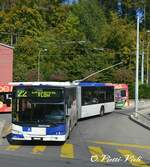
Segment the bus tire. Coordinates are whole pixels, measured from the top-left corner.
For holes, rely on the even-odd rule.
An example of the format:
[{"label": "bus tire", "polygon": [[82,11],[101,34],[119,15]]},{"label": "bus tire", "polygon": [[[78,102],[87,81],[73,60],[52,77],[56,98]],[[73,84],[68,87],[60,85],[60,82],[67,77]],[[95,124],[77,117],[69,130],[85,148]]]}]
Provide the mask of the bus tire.
[{"label": "bus tire", "polygon": [[100,110],[100,117],[104,116],[104,111],[105,113],[104,107],[103,105]]}]

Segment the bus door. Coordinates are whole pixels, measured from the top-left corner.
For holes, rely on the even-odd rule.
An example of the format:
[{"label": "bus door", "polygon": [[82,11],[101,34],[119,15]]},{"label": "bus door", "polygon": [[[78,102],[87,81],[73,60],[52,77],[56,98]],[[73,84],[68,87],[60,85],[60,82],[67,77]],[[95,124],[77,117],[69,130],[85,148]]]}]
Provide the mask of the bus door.
[{"label": "bus door", "polygon": [[76,124],[77,120],[77,108],[76,93],[76,89],[74,88],[69,88],[68,90],[67,88],[66,95],[66,110],[67,120],[66,118],[68,125],[70,126],[69,124],[71,124],[71,127],[72,127]]}]

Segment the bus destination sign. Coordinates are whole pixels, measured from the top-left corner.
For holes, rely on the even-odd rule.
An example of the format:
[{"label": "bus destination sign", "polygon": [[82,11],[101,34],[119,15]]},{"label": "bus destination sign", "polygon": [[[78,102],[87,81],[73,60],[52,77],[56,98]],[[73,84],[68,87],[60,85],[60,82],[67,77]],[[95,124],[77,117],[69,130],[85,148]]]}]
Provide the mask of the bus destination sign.
[{"label": "bus destination sign", "polygon": [[25,97],[23,98],[30,97],[45,98],[58,98],[62,96],[62,90],[50,89],[33,89],[35,90],[31,89],[32,90],[28,89],[30,90],[22,89],[18,89],[16,95],[18,97],[23,97],[21,98]]}]

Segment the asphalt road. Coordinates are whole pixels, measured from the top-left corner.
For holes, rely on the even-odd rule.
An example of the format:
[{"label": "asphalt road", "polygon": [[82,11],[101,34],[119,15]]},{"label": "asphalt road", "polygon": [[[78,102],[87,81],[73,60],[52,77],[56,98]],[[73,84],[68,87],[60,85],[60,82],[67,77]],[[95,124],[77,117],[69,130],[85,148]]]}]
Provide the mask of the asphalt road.
[{"label": "asphalt road", "polygon": [[[103,166],[112,167],[110,166],[127,167],[134,166],[145,167],[150,166],[150,131],[139,125],[130,120],[129,116],[132,112],[131,110],[125,111],[118,111],[108,114],[103,117],[95,117],[79,121],[77,126],[73,130],[70,137],[65,144],[61,145],[54,143],[27,143],[24,145],[9,145],[6,139],[1,139],[0,150],[0,166],[5,167],[11,166],[12,167],[30,167],[28,166],[37,167],[61,167],[77,167],[94,167]],[[4,117],[9,121],[10,119],[10,114],[6,115],[2,114],[4,115],[0,115],[1,119]]]}]

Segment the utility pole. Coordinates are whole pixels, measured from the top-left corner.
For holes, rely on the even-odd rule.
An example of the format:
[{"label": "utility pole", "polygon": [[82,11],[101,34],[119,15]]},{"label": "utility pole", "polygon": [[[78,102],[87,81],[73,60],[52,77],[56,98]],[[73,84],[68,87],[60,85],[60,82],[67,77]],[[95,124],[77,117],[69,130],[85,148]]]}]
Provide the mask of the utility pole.
[{"label": "utility pole", "polygon": [[147,49],[147,76],[146,80],[147,86],[149,83],[149,55],[150,49],[149,51],[150,46],[150,42],[148,42]]},{"label": "utility pole", "polygon": [[[146,80],[147,86],[149,83],[149,53],[150,49],[149,51],[150,43],[150,42],[148,42],[147,47],[147,55],[146,53],[147,57],[146,55],[147,59],[146,61],[147,67]],[[150,30],[145,31],[148,33],[150,33]],[[149,40],[149,36],[148,34],[148,38]]]},{"label": "utility pole", "polygon": [[143,43],[142,50],[142,54],[141,57],[142,55],[141,68],[141,84],[144,84],[144,40]]},{"label": "utility pole", "polygon": [[136,10],[137,22],[137,32],[136,47],[136,69],[135,84],[135,112],[137,115],[138,108],[139,94],[139,26],[141,21],[142,23],[143,15],[143,10],[139,9]]},{"label": "utility pole", "polygon": [[40,66],[41,56],[41,52],[44,51],[45,51],[46,53],[47,49],[42,50],[44,49],[40,49],[38,55],[37,69],[38,74],[37,79],[39,83],[40,79]]},{"label": "utility pole", "polygon": [[139,19],[140,19],[138,15],[137,17],[137,33],[136,48],[136,71],[135,86],[135,112],[139,111],[138,110],[138,95],[139,97],[138,93],[139,89],[138,91],[139,87],[139,81],[138,83],[139,77]]},{"label": "utility pole", "polygon": [[[142,58],[141,64],[142,62],[141,67],[141,83],[143,86],[144,82],[144,57],[145,59],[144,55],[145,57],[144,48],[145,41],[144,40],[146,39],[144,38],[142,44],[142,56],[141,54]],[[145,0],[142,0],[143,6],[143,10],[144,14],[143,12],[144,16],[143,15],[144,18],[144,37],[145,37],[145,25],[146,21],[145,12]]]}]

